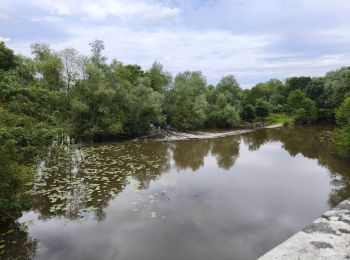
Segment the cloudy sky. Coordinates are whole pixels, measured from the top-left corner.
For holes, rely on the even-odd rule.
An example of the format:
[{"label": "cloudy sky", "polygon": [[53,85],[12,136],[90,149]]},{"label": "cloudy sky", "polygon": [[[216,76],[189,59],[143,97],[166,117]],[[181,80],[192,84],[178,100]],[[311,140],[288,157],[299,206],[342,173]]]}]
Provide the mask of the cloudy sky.
[{"label": "cloudy sky", "polygon": [[166,69],[174,74],[186,70],[202,71],[210,83],[216,83],[223,75],[234,74],[243,87],[249,87],[258,82],[273,78],[284,79],[289,76],[300,75],[319,76],[328,71],[344,66],[350,66],[350,0],[344,0],[211,0],[0,0],[0,40],[4,41],[18,53],[30,55],[30,44],[34,42],[48,42],[56,51],[68,46],[74,47],[83,54],[89,54],[89,42],[95,39],[103,40],[106,46],[105,55],[109,58],[115,58],[126,63],[137,63],[146,69],[156,60],[162,63]]}]

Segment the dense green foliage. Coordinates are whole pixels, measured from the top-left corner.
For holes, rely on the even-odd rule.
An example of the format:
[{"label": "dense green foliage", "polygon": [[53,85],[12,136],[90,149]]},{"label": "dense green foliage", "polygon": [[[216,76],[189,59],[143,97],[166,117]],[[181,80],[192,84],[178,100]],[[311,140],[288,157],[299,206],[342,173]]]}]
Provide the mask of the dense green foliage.
[{"label": "dense green foliage", "polygon": [[334,144],[340,153],[344,154],[345,155],[350,155],[350,96],[344,100],[339,108],[336,113],[336,117],[337,123],[342,127],[339,129],[335,130],[334,134],[333,135],[333,140]]},{"label": "dense green foliage", "polygon": [[333,139],[339,151],[345,155],[350,154],[349,135],[350,131],[349,114],[349,98],[345,99],[350,92],[350,68],[343,68],[318,78],[300,77],[288,78],[285,83],[275,78],[243,91],[234,77],[230,75],[223,77],[216,86],[209,85],[201,72],[183,72],[173,77],[163,69],[162,65],[156,62],[147,71],[136,65],[126,65],[116,60],[109,62],[103,55],[104,43],[97,40],[90,44],[92,53],[89,57],[81,56],[75,49],[67,48],[58,52],[51,49],[47,44],[37,43],[32,45],[32,59],[16,55],[4,43],[0,44],[0,211],[4,213],[23,206],[25,185],[32,177],[32,161],[54,142],[63,142],[69,135],[76,140],[93,141],[102,141],[122,136],[132,136],[146,134],[158,129],[170,129],[191,130],[207,128],[228,128],[239,126],[242,121],[253,122],[257,121],[278,122],[292,118],[296,124],[312,123],[318,121],[335,121],[335,112],[337,121],[341,128],[335,132]]},{"label": "dense green foliage", "polygon": [[298,89],[291,92],[290,93],[288,97],[287,104],[288,109],[291,114],[293,114],[295,123],[301,124],[314,122],[316,119],[316,106],[314,101],[307,97],[306,96],[304,92],[303,92],[299,89]]},{"label": "dense green foliage", "polygon": [[[60,136],[63,132],[59,125],[59,110],[61,97],[61,93],[47,89],[43,81],[35,79],[35,72],[31,69],[33,64],[28,64],[27,60],[16,57],[16,66],[9,68],[10,61],[0,68],[0,74],[0,208],[1,216],[5,217],[9,209],[18,209],[22,208],[25,201],[22,192],[24,190],[25,185],[32,177],[30,164],[32,163],[33,158],[45,150],[52,140],[59,140]],[[27,67],[25,73],[23,73],[23,67]]]}]

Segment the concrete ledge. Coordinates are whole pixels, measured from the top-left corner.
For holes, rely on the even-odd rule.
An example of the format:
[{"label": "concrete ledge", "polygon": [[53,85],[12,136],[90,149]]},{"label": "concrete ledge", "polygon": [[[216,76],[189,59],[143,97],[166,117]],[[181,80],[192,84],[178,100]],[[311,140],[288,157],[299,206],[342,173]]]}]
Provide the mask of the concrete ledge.
[{"label": "concrete ledge", "polygon": [[308,226],[258,259],[259,260],[274,260],[281,259],[302,260],[319,259],[326,260],[350,259],[350,199],[341,203],[333,209],[327,212]]}]

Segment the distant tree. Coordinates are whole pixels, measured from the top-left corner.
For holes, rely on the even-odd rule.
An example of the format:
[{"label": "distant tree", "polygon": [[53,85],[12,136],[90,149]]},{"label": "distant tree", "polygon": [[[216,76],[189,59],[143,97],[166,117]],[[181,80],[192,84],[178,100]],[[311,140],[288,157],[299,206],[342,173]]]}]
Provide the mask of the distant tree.
[{"label": "distant tree", "polygon": [[294,114],[294,119],[295,123],[300,124],[310,123],[315,121],[316,119],[316,109],[315,104],[311,99],[307,98],[303,101],[302,107],[295,110],[293,114]]},{"label": "distant tree", "polygon": [[228,75],[230,76],[223,77],[217,85],[216,87],[210,86],[207,91],[208,112],[208,116],[207,120],[206,125],[210,127],[222,127],[226,128],[235,126],[240,120],[241,103],[242,103],[243,92],[233,75]]},{"label": "distant tree", "polygon": [[304,92],[299,89],[296,90],[291,92],[288,97],[287,104],[287,110],[291,113],[297,109],[300,108],[302,103],[306,97],[304,93]]},{"label": "distant tree", "polygon": [[223,77],[218,84],[216,88],[218,93],[220,93],[224,94],[224,95],[227,100],[228,104],[235,108],[236,108],[237,111],[240,111],[243,94],[241,89],[238,83],[233,75],[230,75]]},{"label": "distant tree", "polygon": [[333,134],[332,136],[332,140],[333,144],[340,154],[347,157],[350,157],[350,96],[344,100],[339,108],[336,113],[336,118],[337,122],[340,126],[340,128],[336,129]]},{"label": "distant tree", "polygon": [[152,88],[150,79],[146,77],[141,79],[138,85],[132,91],[130,95],[131,102],[129,107],[125,121],[125,130],[127,134],[132,135],[137,135],[146,133],[154,127],[159,127],[164,125],[166,117],[163,110],[164,104],[164,94],[156,91]]},{"label": "distant tree", "polygon": [[305,93],[303,92],[299,89],[296,90],[291,92],[288,97],[288,102],[287,104],[288,110],[294,117],[295,124],[296,123],[301,124],[306,123],[310,123],[316,120],[317,114],[316,105],[315,107],[315,102],[310,99],[311,98],[306,97]]},{"label": "distant tree", "polygon": [[146,73],[149,78],[151,81],[151,86],[155,91],[162,92],[166,91],[169,87],[172,81],[172,77],[171,74],[163,71],[163,67],[160,63],[156,62],[155,62],[150,69]]},{"label": "distant tree", "polygon": [[63,90],[64,84],[62,77],[63,65],[61,60],[58,54],[50,49],[49,45],[45,43],[36,43],[31,45],[32,53],[34,56],[35,66],[37,69],[37,73],[39,77],[47,88],[51,90]]},{"label": "distant tree", "polygon": [[291,77],[286,80],[285,87],[284,91],[286,96],[288,97],[289,93],[296,90],[300,90],[303,92],[304,92],[307,86],[311,81],[311,78],[309,77]]},{"label": "distant tree", "polygon": [[272,79],[264,83],[259,83],[249,90],[245,90],[244,97],[244,102],[245,104],[249,104],[254,106],[256,105],[258,100],[264,100],[270,103],[271,105],[271,112],[280,112],[283,108],[283,104],[285,103],[285,99],[282,92],[283,88],[283,85],[281,81],[276,79]]},{"label": "distant tree", "polygon": [[82,73],[80,70],[80,62],[79,58],[78,53],[74,48],[66,48],[59,53],[59,54],[62,60],[63,66],[63,77],[66,84],[66,92],[69,92],[72,85],[75,84],[79,77]]},{"label": "distant tree", "polygon": [[324,107],[325,103],[325,93],[324,80],[321,78],[313,78],[307,85],[305,90],[306,96],[315,101],[317,107],[319,108]]},{"label": "distant tree", "polygon": [[269,114],[269,112],[270,104],[266,101],[262,99],[259,99],[255,107],[255,112],[256,116],[257,116],[263,119],[263,118],[268,116]]},{"label": "distant tree", "polygon": [[207,118],[206,81],[201,72],[190,72],[188,71],[183,73],[179,73],[175,78],[173,87],[168,94],[167,100],[169,121],[171,125],[180,129],[197,129],[204,126],[204,124]]},{"label": "distant tree", "polygon": [[86,69],[87,78],[84,80],[78,81],[73,90],[72,89],[71,108],[71,120],[74,130],[74,134],[79,137],[87,139],[91,139],[97,141],[101,141],[105,137],[121,134],[123,131],[123,124],[122,115],[120,111],[120,104],[114,102],[114,98],[116,97],[116,92],[110,85],[106,78],[102,69],[91,63],[92,64],[87,64]]},{"label": "distant tree", "polygon": [[114,59],[108,67],[108,68],[104,69],[104,72],[109,81],[114,84],[116,83],[124,89],[130,91],[135,88],[138,84],[140,79],[146,77],[150,79],[150,76],[142,70],[141,66],[135,64],[131,64],[125,65],[121,62],[118,61]]},{"label": "distant tree", "polygon": [[256,116],[254,108],[252,105],[248,104],[243,107],[242,114],[241,113],[242,120],[249,122],[252,122],[255,118]]},{"label": "distant tree", "polygon": [[227,97],[222,93],[218,93],[218,95],[215,101],[215,103],[209,105],[209,112],[207,120],[206,125],[210,127],[221,128],[226,128],[235,126],[240,120],[239,112],[238,112],[236,108],[232,106],[228,101],[227,103]]},{"label": "distant tree", "polygon": [[326,99],[325,101],[327,108],[332,108],[337,109],[345,98],[350,92],[350,67],[344,67],[344,68],[334,71],[327,73],[325,77],[324,76],[325,84],[325,95]]},{"label": "distant tree", "polygon": [[337,123],[341,126],[344,126],[350,123],[350,96],[344,100],[339,108],[336,113],[336,119]]},{"label": "distant tree", "polygon": [[91,52],[92,54],[91,59],[92,63],[98,66],[100,66],[105,63],[107,59],[102,53],[104,50],[105,49],[104,42],[96,39],[92,42],[90,42]]},{"label": "distant tree", "polygon": [[0,69],[7,71],[8,70],[13,69],[18,65],[17,58],[13,51],[13,50],[10,49],[6,47],[5,42],[0,42]]}]

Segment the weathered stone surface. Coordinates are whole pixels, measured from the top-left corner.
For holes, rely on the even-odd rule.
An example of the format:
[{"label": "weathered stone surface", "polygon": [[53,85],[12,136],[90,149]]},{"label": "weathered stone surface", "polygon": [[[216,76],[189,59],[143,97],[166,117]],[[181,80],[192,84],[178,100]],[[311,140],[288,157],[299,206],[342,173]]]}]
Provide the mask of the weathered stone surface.
[{"label": "weathered stone surface", "polygon": [[287,240],[262,256],[258,260],[272,260],[283,259],[300,260],[319,259],[326,260],[330,259],[334,260],[343,259],[350,259],[350,199],[339,204],[338,206],[322,215],[321,217]]}]

